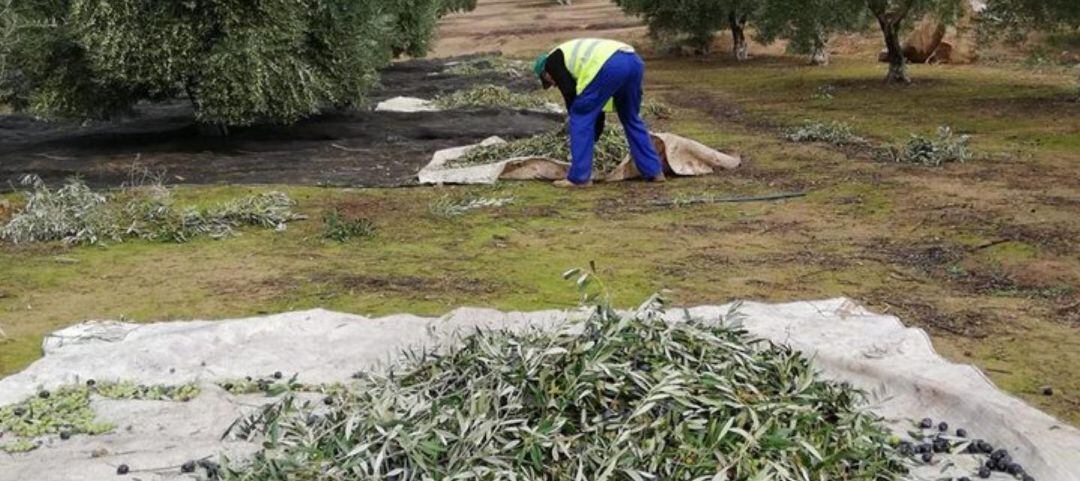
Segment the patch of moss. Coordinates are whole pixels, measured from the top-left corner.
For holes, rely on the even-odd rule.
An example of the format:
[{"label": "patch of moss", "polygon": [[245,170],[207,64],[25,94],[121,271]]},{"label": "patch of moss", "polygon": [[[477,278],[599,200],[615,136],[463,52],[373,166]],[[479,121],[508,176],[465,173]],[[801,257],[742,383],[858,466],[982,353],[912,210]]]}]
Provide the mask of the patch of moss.
[{"label": "patch of moss", "polygon": [[1037,246],[1029,243],[1017,241],[1010,241],[990,246],[982,250],[982,258],[988,262],[995,265],[1010,265],[1025,261],[1029,261],[1038,258],[1041,253],[1041,249]]}]

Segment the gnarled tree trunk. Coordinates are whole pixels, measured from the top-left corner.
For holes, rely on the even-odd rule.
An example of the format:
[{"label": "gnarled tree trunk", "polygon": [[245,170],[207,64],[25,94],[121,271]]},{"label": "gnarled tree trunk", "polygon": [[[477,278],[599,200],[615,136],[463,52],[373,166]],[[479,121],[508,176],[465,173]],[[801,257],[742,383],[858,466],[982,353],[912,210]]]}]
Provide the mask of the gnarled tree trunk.
[{"label": "gnarled tree trunk", "polygon": [[745,33],[745,28],[749,18],[745,15],[739,15],[734,11],[729,14],[730,29],[733,37],[733,52],[736,59],[743,62],[749,58],[749,47]]},{"label": "gnarled tree trunk", "polygon": [[899,33],[900,29],[900,20],[896,19],[884,18],[879,17],[879,24],[882,30],[887,50],[887,58],[889,65],[889,69],[886,79],[887,83],[895,84],[899,83],[903,84],[907,84],[911,82],[906,70],[906,59],[904,55]]},{"label": "gnarled tree trunk", "polygon": [[867,5],[878,21],[886,44],[886,59],[890,65],[885,81],[892,84],[907,84],[911,82],[906,71],[906,60],[900,38],[901,25],[913,6],[912,0],[899,1],[894,5],[890,5],[890,1],[880,0],[867,0]]}]

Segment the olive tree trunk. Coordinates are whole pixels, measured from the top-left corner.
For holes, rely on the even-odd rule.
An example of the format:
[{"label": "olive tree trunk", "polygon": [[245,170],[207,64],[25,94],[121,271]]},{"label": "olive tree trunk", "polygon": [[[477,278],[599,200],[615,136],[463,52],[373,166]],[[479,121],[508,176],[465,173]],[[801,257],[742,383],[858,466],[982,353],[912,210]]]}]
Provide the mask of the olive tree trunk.
[{"label": "olive tree trunk", "polygon": [[823,32],[818,31],[815,36],[813,46],[810,53],[810,65],[821,66],[828,65],[830,62],[830,57],[828,49],[828,37]]},{"label": "olive tree trunk", "polygon": [[745,28],[749,18],[745,15],[737,15],[734,11],[729,14],[730,29],[733,37],[733,52],[736,59],[743,62],[749,58],[749,47],[745,33]]},{"label": "olive tree trunk", "polygon": [[889,68],[888,73],[885,79],[887,83],[896,84],[909,84],[911,81],[907,74],[906,65],[906,59],[904,55],[899,33],[900,27],[900,21],[888,22],[879,18],[886,45]]},{"label": "olive tree trunk", "polygon": [[901,26],[913,6],[913,0],[897,0],[895,4],[884,0],[867,0],[867,4],[871,11],[877,19],[883,35],[886,47],[886,59],[889,64],[889,70],[885,80],[891,84],[907,84],[911,82],[906,69],[906,60],[900,38]]}]

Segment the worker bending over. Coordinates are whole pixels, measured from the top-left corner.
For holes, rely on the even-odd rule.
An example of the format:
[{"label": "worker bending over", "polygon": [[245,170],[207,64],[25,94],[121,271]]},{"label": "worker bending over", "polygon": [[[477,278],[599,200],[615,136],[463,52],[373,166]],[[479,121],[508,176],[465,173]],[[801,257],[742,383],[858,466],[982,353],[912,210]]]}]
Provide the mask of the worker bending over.
[{"label": "worker bending over", "polygon": [[555,181],[555,185],[561,187],[590,186],[595,143],[604,131],[605,112],[616,110],[627,136],[630,152],[638,170],[645,179],[652,181],[663,181],[664,177],[660,158],[653,144],[647,127],[640,115],[643,92],[644,63],[631,46],[617,41],[601,39],[576,39],[560,45],[550,52],[540,55],[533,66],[545,89],[557,85],[565,100],[569,117],[569,129],[572,160],[566,180]]}]

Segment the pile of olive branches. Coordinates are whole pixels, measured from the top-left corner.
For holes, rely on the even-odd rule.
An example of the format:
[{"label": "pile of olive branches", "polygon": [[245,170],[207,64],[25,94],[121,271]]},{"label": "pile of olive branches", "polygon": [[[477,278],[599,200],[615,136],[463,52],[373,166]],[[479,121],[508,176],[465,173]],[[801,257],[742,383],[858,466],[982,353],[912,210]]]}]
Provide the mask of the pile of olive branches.
[{"label": "pile of olive branches", "polygon": [[493,108],[520,109],[547,109],[550,102],[545,97],[535,94],[514,92],[506,87],[487,84],[438,96],[433,100],[436,106],[443,109],[470,109]]},{"label": "pile of olive branches", "polygon": [[[476,147],[460,157],[449,162],[447,167],[463,167],[489,164],[517,157],[541,157],[564,161],[570,159],[569,139],[565,130],[558,130],[518,140],[504,144]],[[608,173],[620,164],[630,152],[621,127],[608,126],[596,143],[594,159],[594,169],[601,173]]]},{"label": "pile of olive branches", "polygon": [[292,395],[233,426],[229,432],[238,438],[261,441],[263,448],[249,461],[225,464],[224,479],[239,480],[518,480],[885,480],[896,479],[904,469],[877,418],[862,409],[863,395],[849,387],[820,379],[804,357],[790,349],[752,338],[729,319],[713,325],[692,320],[671,324],[661,318],[662,302],[655,298],[636,314],[624,316],[601,303],[587,319],[554,331],[478,331],[443,350],[410,352],[404,366],[386,373],[363,373],[357,386],[328,396],[323,402],[302,402]]},{"label": "pile of olive branches", "polygon": [[486,55],[469,59],[450,65],[444,69],[443,73],[450,75],[467,76],[503,73],[512,78],[521,78],[532,74],[530,66],[527,62],[507,58],[500,55]]},{"label": "pile of olive branches", "polygon": [[292,211],[293,201],[283,193],[273,192],[249,195],[205,209],[177,205],[169,190],[160,185],[146,185],[130,186],[111,194],[95,192],[78,179],[72,179],[56,189],[49,188],[39,177],[30,175],[22,179],[22,185],[28,189],[24,194],[26,201],[25,207],[14,215],[6,225],[0,226],[0,240],[16,243],[59,241],[75,244],[96,244],[108,241],[118,242],[130,237],[170,242],[185,242],[195,237],[204,236],[219,238],[232,235],[237,227],[246,226],[280,229],[297,217]]},{"label": "pile of olive branches", "polygon": [[948,163],[963,163],[972,159],[974,155],[969,146],[970,137],[966,135],[958,135],[948,126],[940,126],[937,131],[937,138],[913,133],[907,143],[901,146],[890,146],[878,149],[877,155],[880,160],[903,163],[918,164],[927,166],[938,167]]},{"label": "pile of olive branches", "polygon": [[869,143],[865,139],[856,135],[849,124],[835,121],[827,122],[818,122],[806,121],[802,126],[791,128],[784,131],[784,137],[789,141],[798,143],[811,142],[823,142],[837,146],[850,145],[863,145]]}]

